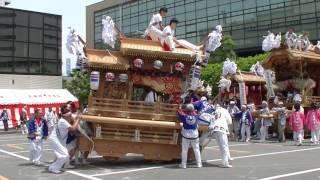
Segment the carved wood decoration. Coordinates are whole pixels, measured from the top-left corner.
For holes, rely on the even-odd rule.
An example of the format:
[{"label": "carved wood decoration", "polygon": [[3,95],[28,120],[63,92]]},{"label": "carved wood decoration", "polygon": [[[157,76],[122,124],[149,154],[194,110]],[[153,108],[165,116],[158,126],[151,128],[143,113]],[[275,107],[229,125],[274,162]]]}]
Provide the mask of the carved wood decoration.
[{"label": "carved wood decoration", "polygon": [[127,89],[127,83],[115,82],[105,82],[104,91],[104,96],[105,98],[116,99],[122,99],[126,98],[125,96]]}]

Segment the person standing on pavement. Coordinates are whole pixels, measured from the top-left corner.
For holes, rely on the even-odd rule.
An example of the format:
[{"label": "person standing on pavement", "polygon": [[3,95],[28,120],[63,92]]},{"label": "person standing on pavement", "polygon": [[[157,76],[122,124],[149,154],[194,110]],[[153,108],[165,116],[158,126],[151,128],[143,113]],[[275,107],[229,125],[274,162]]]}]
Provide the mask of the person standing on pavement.
[{"label": "person standing on pavement", "polygon": [[187,159],[189,146],[191,145],[193,149],[198,168],[202,167],[201,157],[199,143],[198,121],[198,117],[195,111],[194,112],[194,108],[193,104],[187,104],[184,109],[180,109],[178,112],[178,116],[180,120],[183,124],[183,127],[181,131],[182,138],[182,142],[181,144],[182,148],[181,157],[181,168],[185,169],[187,164]]},{"label": "person standing on pavement", "polygon": [[215,137],[219,146],[220,152],[222,157],[221,158],[223,162],[223,167],[226,168],[230,168],[232,167],[229,162],[229,161],[233,160],[233,159],[230,154],[228,142],[228,136],[229,134],[228,125],[232,123],[232,119],[231,116],[227,110],[223,108],[218,104],[216,104],[215,107],[215,111],[213,116],[213,120],[209,126],[209,130],[210,129],[212,134],[216,136]]},{"label": "person standing on pavement", "polygon": [[300,110],[300,105],[298,104],[294,104],[295,112],[292,112],[290,118],[290,125],[293,132],[293,140],[295,141],[295,145],[300,146],[302,145],[302,132],[304,129],[305,118],[304,113],[303,114]]},{"label": "person standing on pavement", "polygon": [[234,114],[241,112],[240,111],[236,104],[236,102],[231,100],[229,103],[229,107],[228,105],[227,110],[228,111],[232,118],[232,124],[229,125],[231,130],[231,136],[237,140],[239,139],[239,135],[240,129],[239,130],[240,124],[239,120],[237,120],[234,116]]},{"label": "person standing on pavement", "polygon": [[50,106],[48,112],[46,112],[44,117],[47,122],[49,131],[49,134],[51,134],[52,130],[53,132],[54,126],[55,126],[57,122],[56,121],[56,116],[51,107]]},{"label": "person standing on pavement", "polygon": [[72,112],[65,106],[61,108],[61,117],[58,121],[58,123],[55,129],[49,138],[49,142],[57,158],[54,162],[50,165],[48,170],[53,173],[57,174],[61,173],[61,169],[63,165],[69,161],[69,154],[66,145],[68,134],[70,132],[74,132],[78,129],[77,128],[79,121],[77,117],[75,121],[72,126],[70,123],[72,120]]},{"label": "person standing on pavement", "polygon": [[2,120],[5,132],[6,131],[8,131],[8,124],[9,118],[8,113],[6,108],[4,108],[0,116],[0,120]]},{"label": "person standing on pavement", "polygon": [[311,136],[312,144],[315,145],[319,144],[319,134],[320,116],[320,112],[317,108],[316,104],[313,101],[311,104],[311,110],[308,111],[306,119],[306,123],[308,127],[311,132]]},{"label": "person standing on pavement", "polygon": [[28,126],[27,128],[28,121],[27,108],[25,105],[22,109],[20,116],[20,120],[22,132],[23,136],[25,134],[28,134]]},{"label": "person standing on pavement", "polygon": [[42,156],[43,140],[47,138],[48,136],[48,127],[46,122],[42,117],[42,113],[40,109],[36,109],[34,118],[32,119],[31,120],[28,125],[28,139],[30,139],[30,160],[33,164],[38,165],[42,164],[41,163],[40,161]]},{"label": "person standing on pavement", "polygon": [[234,114],[234,116],[240,119],[240,123],[241,139],[240,141],[243,142],[249,142],[251,135],[251,127],[253,123],[253,121],[252,116],[250,111],[247,107],[246,105],[242,105],[241,108],[241,112]]},{"label": "person standing on pavement", "polygon": [[284,107],[284,103],[281,101],[277,103],[277,107],[274,107],[273,110],[277,112],[278,118],[277,125],[278,123],[278,138],[279,142],[285,142],[285,131],[287,115],[286,114],[286,108]]}]

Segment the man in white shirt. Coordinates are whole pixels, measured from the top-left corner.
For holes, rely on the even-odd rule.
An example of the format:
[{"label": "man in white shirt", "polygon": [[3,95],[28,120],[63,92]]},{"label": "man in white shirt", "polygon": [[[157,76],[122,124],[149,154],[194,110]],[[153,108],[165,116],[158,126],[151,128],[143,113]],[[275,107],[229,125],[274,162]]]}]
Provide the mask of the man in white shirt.
[{"label": "man in white shirt", "polygon": [[163,28],[162,23],[162,18],[166,16],[167,12],[167,8],[164,7],[159,10],[159,13],[153,15],[150,21],[149,25],[145,31],[144,35],[148,40],[159,41],[160,37],[162,33]]},{"label": "man in white shirt", "polygon": [[58,174],[62,173],[61,170],[62,166],[69,161],[69,155],[68,151],[66,147],[66,143],[68,135],[68,132],[75,132],[77,129],[79,121],[78,117],[71,126],[70,122],[71,123],[72,120],[73,122],[72,113],[67,107],[62,107],[61,110],[61,120],[60,118],[56,127],[52,132],[51,136],[49,138],[49,143],[51,146],[55,154],[57,159],[50,165],[48,170],[53,173]]},{"label": "man in white shirt", "polygon": [[148,94],[146,96],[144,101],[145,103],[145,105],[153,105],[157,100],[157,94],[152,90],[150,90]]},{"label": "man in white shirt", "polygon": [[197,46],[185,40],[177,40],[176,37],[174,37],[175,30],[177,26],[178,20],[174,18],[172,20],[171,18],[169,25],[164,28],[162,32],[161,41],[162,46],[165,51],[174,51],[176,47],[182,46],[183,47],[196,52],[197,51],[198,51],[204,46]]}]

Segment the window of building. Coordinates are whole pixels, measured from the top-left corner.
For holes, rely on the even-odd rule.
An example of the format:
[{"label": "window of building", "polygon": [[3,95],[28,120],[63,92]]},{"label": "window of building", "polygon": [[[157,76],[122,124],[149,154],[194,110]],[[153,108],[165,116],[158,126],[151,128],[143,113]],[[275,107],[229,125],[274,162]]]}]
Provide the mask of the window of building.
[{"label": "window of building", "polygon": [[12,41],[0,41],[0,56],[12,56],[14,49]]},{"label": "window of building", "polygon": [[314,13],[315,11],[315,3],[308,3],[306,4],[300,4],[300,13],[303,14]]},{"label": "window of building", "polygon": [[17,73],[28,73],[28,59],[26,58],[19,58],[15,57],[14,62],[14,72]]},{"label": "window of building", "polygon": [[16,57],[28,57],[28,45],[27,43],[19,42],[15,42],[15,53],[14,53]]},{"label": "window of building", "polygon": [[15,11],[16,14],[15,19],[15,24],[18,25],[24,26],[28,26],[28,16],[29,16],[27,12],[21,11]]},{"label": "window of building", "polygon": [[58,71],[57,71],[59,63],[55,61],[43,61],[42,64],[42,73],[47,74],[53,75],[58,74]]},{"label": "window of building", "polygon": [[15,31],[16,40],[15,38],[16,41],[20,41],[27,42],[28,40],[28,29],[25,27],[17,27],[14,29]]},{"label": "window of building", "polygon": [[43,50],[43,46],[40,44],[29,44],[29,57],[36,58],[42,58],[43,56],[43,52],[42,54]]},{"label": "window of building", "polygon": [[57,33],[58,35],[57,31],[47,30],[45,30],[44,33],[44,43],[49,44],[57,44],[58,42],[58,40]]},{"label": "window of building", "polygon": [[44,58],[47,59],[58,59],[58,48],[54,46],[52,46],[46,45],[44,48]]},{"label": "window of building", "polygon": [[30,13],[30,26],[33,27],[42,28],[43,26],[43,15],[38,13]]},{"label": "window of building", "polygon": [[1,57],[0,55],[0,72],[4,73],[8,73],[12,72],[13,68],[13,64],[12,57]]},{"label": "window of building", "polygon": [[39,59],[30,59],[29,63],[30,65],[29,64],[29,69],[30,73],[39,74],[41,73],[41,60]]},{"label": "window of building", "polygon": [[258,5],[256,5],[256,0],[243,0],[243,8],[246,9],[254,8]]},{"label": "window of building", "polygon": [[42,43],[43,39],[43,31],[39,29],[35,29],[31,28],[29,30],[29,41],[31,42]]},{"label": "window of building", "polygon": [[231,12],[238,11],[243,9],[243,8],[242,4],[243,6],[242,1],[238,1],[240,2],[235,2],[231,4]]}]

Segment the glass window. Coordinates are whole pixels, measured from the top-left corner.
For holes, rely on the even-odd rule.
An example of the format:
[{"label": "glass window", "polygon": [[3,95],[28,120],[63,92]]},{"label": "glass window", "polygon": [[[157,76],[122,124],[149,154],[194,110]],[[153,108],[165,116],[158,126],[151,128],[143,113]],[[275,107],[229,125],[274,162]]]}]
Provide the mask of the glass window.
[{"label": "glass window", "polygon": [[12,36],[13,34],[13,29],[11,28],[1,28],[0,31],[0,36]]},{"label": "glass window", "polygon": [[13,50],[14,50],[12,41],[0,41],[0,56],[12,56],[13,54]]},{"label": "glass window", "polygon": [[13,22],[14,14],[12,10],[1,8],[0,19],[0,24],[13,24]]},{"label": "glass window", "polygon": [[30,13],[30,25],[31,27],[35,27],[42,28],[43,26],[43,16],[42,14],[34,13]]},{"label": "glass window", "polygon": [[28,44],[26,43],[16,42],[15,45],[15,56],[18,57],[28,57]]},{"label": "glass window", "polygon": [[49,59],[58,59],[58,49],[56,47],[52,46],[45,46],[44,49],[44,58]]},{"label": "glass window", "polygon": [[206,9],[206,0],[197,0],[196,3],[196,9]]},{"label": "glass window", "polygon": [[257,0],[257,6],[259,7],[260,6],[264,6],[269,5],[269,0]]},{"label": "glass window", "polygon": [[16,41],[20,41],[27,42],[28,40],[28,29],[24,27],[17,27],[13,30],[15,30]]},{"label": "glass window", "polygon": [[219,6],[219,13],[221,14],[225,14],[230,12],[230,4],[227,4]]},{"label": "glass window", "polygon": [[238,24],[242,24],[243,22],[243,16],[242,15],[240,16],[235,16],[231,18],[232,22],[233,23]]},{"label": "glass window", "polygon": [[45,74],[49,74],[54,75],[59,73],[57,71],[59,63],[55,61],[44,61],[42,64],[42,73]]},{"label": "glass window", "polygon": [[28,71],[28,59],[26,58],[15,58],[14,67],[14,72],[19,73],[27,73]]},{"label": "glass window", "polygon": [[242,2],[243,1],[239,1],[239,2],[232,3],[231,6],[231,12],[238,11],[243,9]]},{"label": "glass window", "polygon": [[256,6],[256,0],[243,0],[243,8],[246,9],[255,8]]},{"label": "glass window", "polygon": [[29,30],[29,42],[31,42],[42,43],[43,39],[43,31],[39,29],[35,29],[31,28]]},{"label": "glass window", "polygon": [[258,19],[255,18],[257,18],[256,13],[252,13],[248,14],[244,14],[243,18],[244,16],[244,23],[253,22],[254,22]]},{"label": "glass window", "polygon": [[300,10],[298,5],[296,6],[285,7],[285,11],[286,17],[291,16],[300,15]]},{"label": "glass window", "polygon": [[13,64],[12,57],[1,57],[0,55],[0,72],[12,72],[13,66]]},{"label": "glass window", "polygon": [[29,44],[29,57],[36,58],[42,58],[43,56],[43,52],[42,54],[43,50],[43,46],[40,44]]},{"label": "glass window", "polygon": [[15,11],[16,15],[15,20],[15,24],[17,25],[28,26],[28,13],[23,11]]},{"label": "glass window", "polygon": [[29,69],[30,73],[34,73],[37,74],[41,73],[41,60],[39,59],[30,59],[30,60],[29,64],[30,62]]},{"label": "glass window", "polygon": [[300,4],[300,8],[301,14],[314,13],[315,11],[315,4],[313,3],[310,3],[306,4]]},{"label": "glass window", "polygon": [[271,15],[272,19],[277,18],[284,18],[285,17],[285,13],[284,8],[279,8],[275,9],[272,9],[271,11]]},{"label": "glass window", "polygon": [[57,31],[47,30],[45,30],[44,35],[44,43],[51,44],[57,44],[58,40],[57,39]]},{"label": "glass window", "polygon": [[200,18],[207,17],[206,11],[207,13],[206,9],[201,9],[203,10],[198,10],[196,11],[196,15],[197,19]]},{"label": "glass window", "polygon": [[[257,14],[257,20],[259,21],[270,20],[270,11],[258,11]],[[277,11],[278,13],[275,14],[279,14],[280,13],[278,11],[276,9],[276,13]],[[284,14],[282,11],[281,14]]]}]

